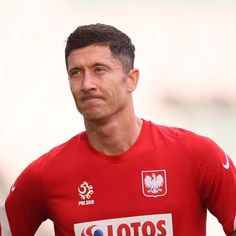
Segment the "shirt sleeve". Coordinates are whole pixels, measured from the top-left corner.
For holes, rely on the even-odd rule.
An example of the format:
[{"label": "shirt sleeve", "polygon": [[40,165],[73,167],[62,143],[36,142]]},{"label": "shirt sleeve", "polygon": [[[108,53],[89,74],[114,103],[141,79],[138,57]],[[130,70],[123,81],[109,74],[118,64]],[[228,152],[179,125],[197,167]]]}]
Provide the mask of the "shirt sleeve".
[{"label": "shirt sleeve", "polygon": [[201,199],[206,208],[215,216],[222,225],[225,233],[229,235],[236,230],[236,172],[235,167],[232,161],[228,155],[216,144],[213,141],[206,138],[203,146],[202,144],[197,159],[198,157],[197,165],[195,166],[197,175],[196,176],[196,180],[199,186]]},{"label": "shirt sleeve", "polygon": [[21,174],[14,183],[11,188],[8,196],[4,204],[2,204],[0,211],[0,220],[2,228],[2,236],[23,236],[33,236],[42,222],[47,219],[45,212],[45,208],[43,202],[43,187],[40,182],[39,170],[40,168],[39,163],[39,159],[27,167]]}]

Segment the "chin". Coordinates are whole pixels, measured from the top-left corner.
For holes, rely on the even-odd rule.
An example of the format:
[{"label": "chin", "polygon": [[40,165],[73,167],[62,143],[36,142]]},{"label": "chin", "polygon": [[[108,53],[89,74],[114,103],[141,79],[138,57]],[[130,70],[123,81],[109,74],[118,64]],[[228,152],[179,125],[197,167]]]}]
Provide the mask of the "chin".
[{"label": "chin", "polygon": [[84,120],[90,121],[93,122],[104,122],[111,118],[114,113],[114,111],[110,109],[105,109],[104,105],[103,107],[99,107],[87,109],[78,109],[81,114],[84,118]]},{"label": "chin", "polygon": [[107,115],[103,114],[105,113],[93,112],[88,112],[86,113],[81,113],[83,116],[85,120],[92,121],[99,121],[107,119]]}]

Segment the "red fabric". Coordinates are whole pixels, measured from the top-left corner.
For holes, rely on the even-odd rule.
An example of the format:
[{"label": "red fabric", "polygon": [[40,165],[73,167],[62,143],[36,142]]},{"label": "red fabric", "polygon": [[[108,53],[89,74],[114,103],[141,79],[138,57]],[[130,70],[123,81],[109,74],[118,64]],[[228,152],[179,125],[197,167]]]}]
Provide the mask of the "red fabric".
[{"label": "red fabric", "polygon": [[[193,236],[205,236],[206,218],[206,212],[207,208],[219,219],[227,235],[233,231],[233,223],[236,210],[236,183],[235,168],[231,160],[228,170],[223,165],[227,160],[225,154],[214,142],[209,139],[185,130],[156,125],[145,120],[141,133],[134,145],[126,152],[121,155],[115,156],[105,155],[93,149],[89,144],[85,133],[81,133],[65,143],[55,148],[35,161],[25,169],[16,182],[6,201],[6,209],[13,236],[29,236],[33,235],[43,220],[50,219],[55,223],[55,236],[75,235],[75,228],[83,235],[94,230],[105,230],[102,222],[107,224],[107,230],[111,233],[113,229],[117,229],[116,235],[135,232],[133,236],[138,236],[145,233],[148,228],[160,236],[166,235],[171,226],[175,236],[182,236],[187,234]],[[88,224],[88,228],[80,228],[85,226],[82,222],[97,221],[96,226]],[[129,225],[124,222],[116,223],[117,218],[125,218]],[[152,220],[146,221],[140,216],[146,216]],[[160,217],[168,215],[168,220]],[[110,227],[106,220],[110,220]],[[134,216],[140,217],[135,220]]]}]

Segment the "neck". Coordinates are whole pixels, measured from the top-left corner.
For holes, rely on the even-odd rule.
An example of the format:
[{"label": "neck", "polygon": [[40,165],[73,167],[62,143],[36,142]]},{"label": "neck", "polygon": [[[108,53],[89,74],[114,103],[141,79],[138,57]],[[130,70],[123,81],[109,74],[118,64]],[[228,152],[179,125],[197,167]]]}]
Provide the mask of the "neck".
[{"label": "neck", "polygon": [[136,141],[141,131],[143,121],[135,116],[131,117],[133,118],[127,117],[123,122],[115,120],[107,122],[99,123],[97,122],[85,121],[85,125],[89,141],[92,146],[97,150],[103,153],[110,155],[117,155],[122,153],[129,149],[132,144]]}]

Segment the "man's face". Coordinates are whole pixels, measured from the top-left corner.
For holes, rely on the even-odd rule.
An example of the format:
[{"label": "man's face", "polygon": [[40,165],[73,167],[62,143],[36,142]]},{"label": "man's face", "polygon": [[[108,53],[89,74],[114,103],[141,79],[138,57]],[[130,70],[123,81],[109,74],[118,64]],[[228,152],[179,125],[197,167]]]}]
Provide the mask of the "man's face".
[{"label": "man's face", "polygon": [[127,108],[128,110],[132,101],[131,96],[130,82],[129,76],[124,73],[121,62],[116,58],[112,54],[109,47],[105,46],[98,46],[92,45],[79,49],[73,50],[69,55],[67,59],[68,65],[68,72],[71,90],[78,110],[83,115],[85,120],[91,121],[111,119],[115,115],[122,114]]}]

